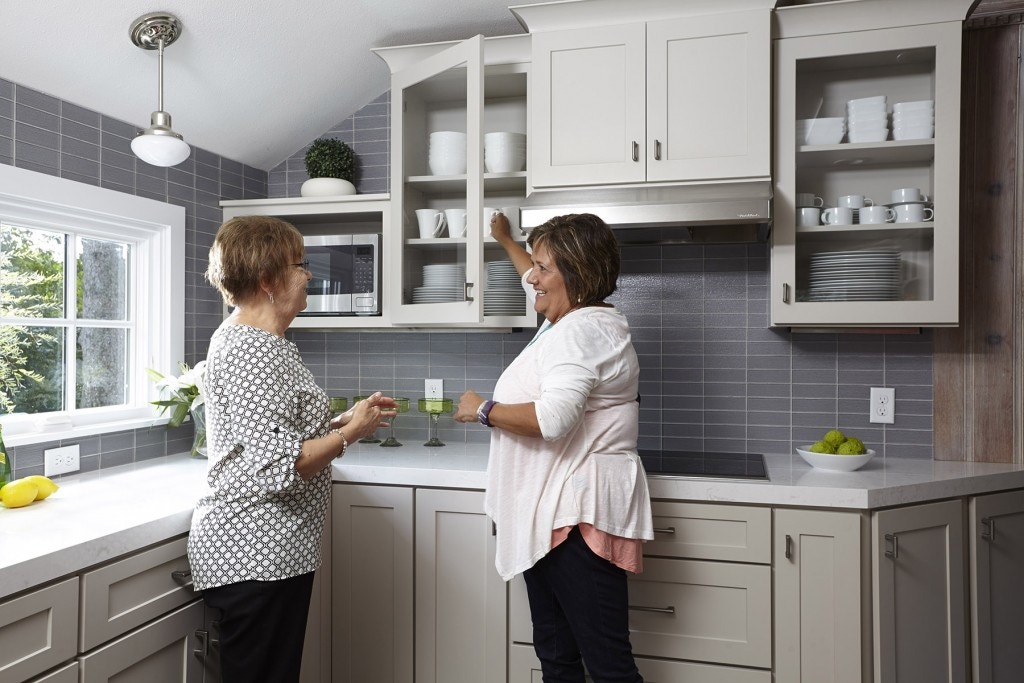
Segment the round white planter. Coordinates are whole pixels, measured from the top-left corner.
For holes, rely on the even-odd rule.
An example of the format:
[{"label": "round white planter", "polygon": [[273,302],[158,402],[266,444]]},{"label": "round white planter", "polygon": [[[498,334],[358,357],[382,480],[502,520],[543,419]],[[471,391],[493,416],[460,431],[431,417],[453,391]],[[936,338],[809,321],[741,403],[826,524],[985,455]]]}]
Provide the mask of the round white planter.
[{"label": "round white planter", "polygon": [[321,177],[309,179],[303,183],[300,189],[301,196],[306,197],[316,197],[346,195],[356,194],[356,189],[352,183],[344,179],[336,178]]}]

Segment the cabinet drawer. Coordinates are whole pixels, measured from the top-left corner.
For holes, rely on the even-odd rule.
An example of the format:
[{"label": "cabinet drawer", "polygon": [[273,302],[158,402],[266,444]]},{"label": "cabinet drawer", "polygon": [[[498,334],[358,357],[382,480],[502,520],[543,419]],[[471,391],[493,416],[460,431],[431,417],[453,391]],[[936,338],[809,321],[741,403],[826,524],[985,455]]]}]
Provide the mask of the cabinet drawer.
[{"label": "cabinet drawer", "polygon": [[204,674],[199,642],[195,632],[204,626],[204,607],[201,599],[194,602],[81,657],[81,683],[104,683],[127,680],[151,683],[202,683]]},{"label": "cabinet drawer", "polygon": [[[190,576],[186,552],[187,539],[183,537],[110,564],[82,575],[81,650],[85,652],[103,643],[151,620],[195,598]],[[173,577],[172,572],[186,572],[179,578]]]},{"label": "cabinet drawer", "polygon": [[[645,558],[643,574],[629,576],[630,629],[633,651],[637,655],[720,663],[769,669],[771,665],[772,590],[770,566]],[[516,643],[532,644],[532,626],[525,583],[520,575],[510,583],[509,627],[511,640]]]},{"label": "cabinet drawer", "polygon": [[[646,683],[676,683],[682,681],[689,683],[771,683],[771,672],[695,663],[659,660],[636,657],[635,660],[639,671]],[[542,678],[540,664],[531,645],[512,645],[510,649],[509,683],[542,683]]]},{"label": "cabinet drawer", "polygon": [[656,539],[644,544],[644,555],[771,564],[771,508],[759,507],[654,501],[652,511]]},{"label": "cabinet drawer", "polygon": [[31,681],[31,683],[79,683],[79,665],[77,661],[73,661],[58,669]]},{"label": "cabinet drawer", "polygon": [[76,653],[79,584],[77,576],[0,604],[0,681],[23,681],[74,657]]}]

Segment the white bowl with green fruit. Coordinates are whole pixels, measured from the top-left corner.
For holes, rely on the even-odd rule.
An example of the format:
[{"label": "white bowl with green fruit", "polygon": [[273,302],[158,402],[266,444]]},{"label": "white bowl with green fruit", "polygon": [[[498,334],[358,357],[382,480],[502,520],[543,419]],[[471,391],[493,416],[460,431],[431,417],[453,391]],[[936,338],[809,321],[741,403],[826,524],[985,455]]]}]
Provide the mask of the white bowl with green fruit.
[{"label": "white bowl with green fruit", "polygon": [[850,437],[837,430],[829,430],[821,440],[811,445],[796,449],[798,454],[810,465],[817,469],[832,471],[850,472],[859,469],[869,462],[875,456],[875,451],[864,446],[863,442],[854,437]]}]

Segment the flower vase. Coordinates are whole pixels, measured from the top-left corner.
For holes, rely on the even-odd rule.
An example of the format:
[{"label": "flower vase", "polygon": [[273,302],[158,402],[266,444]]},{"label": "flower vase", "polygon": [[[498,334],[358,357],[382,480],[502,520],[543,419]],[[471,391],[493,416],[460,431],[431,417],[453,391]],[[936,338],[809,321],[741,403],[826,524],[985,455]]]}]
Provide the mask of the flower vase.
[{"label": "flower vase", "polygon": [[192,457],[207,458],[206,432],[205,409],[205,404],[201,404],[189,410],[194,426],[194,437],[191,452]]}]

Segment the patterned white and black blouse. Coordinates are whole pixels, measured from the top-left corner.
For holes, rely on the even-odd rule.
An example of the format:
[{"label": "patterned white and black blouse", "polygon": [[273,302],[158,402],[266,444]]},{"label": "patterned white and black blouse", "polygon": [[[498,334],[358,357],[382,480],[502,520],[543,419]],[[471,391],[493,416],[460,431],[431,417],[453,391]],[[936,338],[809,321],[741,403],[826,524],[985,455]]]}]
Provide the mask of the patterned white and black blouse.
[{"label": "patterned white and black blouse", "polygon": [[207,475],[208,492],[199,500],[194,512],[188,544],[188,556],[196,590],[249,580],[279,580],[315,571],[321,563],[320,549],[331,484],[331,467],[326,468],[305,482],[294,468],[304,440],[327,434],[329,422],[329,400],[302,361],[296,346],[286,339],[252,326],[224,324],[213,335],[208,353],[205,386],[209,465]]}]

